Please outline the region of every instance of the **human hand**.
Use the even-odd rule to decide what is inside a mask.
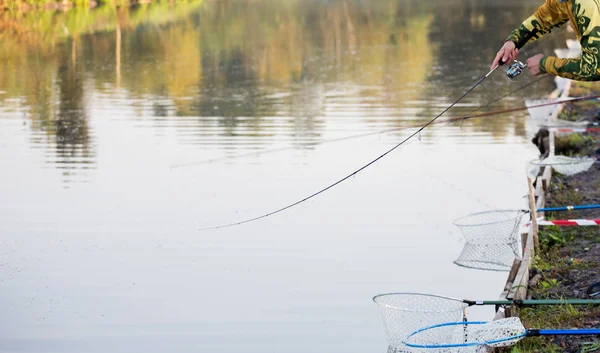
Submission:
[[[529,58],[526,63],[530,71],[533,76],[536,76],[540,74],[540,69],[539,67],[541,59],[545,56],[542,54],[538,54],[531,57]]]
[[[500,65],[500,60],[503,64],[507,62],[512,62],[518,55],[519,51],[516,47],[514,42],[510,41],[506,41],[497,54],[490,68],[491,71],[498,65]]]

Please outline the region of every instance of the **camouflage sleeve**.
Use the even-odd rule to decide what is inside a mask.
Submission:
[[[581,57],[575,59],[562,59],[550,56],[542,58],[540,62],[540,72],[547,73],[566,78],[581,81],[600,81],[599,55],[600,51],[600,20],[598,15],[592,17],[597,23],[592,23],[589,17],[583,16],[579,17],[581,23],[590,25],[579,27],[588,29],[583,32],[580,42],[582,47]]]
[[[544,4],[539,7],[535,13],[524,21],[520,26],[510,33],[507,39],[516,43],[518,42],[535,28],[539,29],[538,30],[537,34],[526,43],[530,43],[536,40],[545,34],[550,33],[553,28],[560,26],[567,22],[569,20],[568,15],[562,12],[558,7],[558,0],[546,0]]]

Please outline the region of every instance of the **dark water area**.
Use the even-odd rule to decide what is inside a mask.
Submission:
[[[160,3],[120,8],[0,14],[0,326],[0,352],[385,352],[386,343],[379,313],[370,298],[381,292],[417,291],[475,299],[496,299],[508,273],[469,270],[452,264],[465,242],[451,221],[466,214],[495,208],[520,209],[525,205],[526,182],[525,163],[538,155],[530,140],[535,131],[525,112],[432,126],[367,169],[321,195],[277,215],[235,227],[205,231],[198,229],[249,219],[298,201],[351,173],[388,150],[446,108],[489,70],[490,62],[509,32],[538,7],[542,1],[202,1],[176,4]],[[527,72],[511,83],[499,69],[444,117],[524,106],[524,97],[542,98],[556,87],[551,77],[513,93],[534,80]],[[521,58],[563,47],[570,32],[562,30],[523,51]],[[491,319],[491,309],[479,315]]]

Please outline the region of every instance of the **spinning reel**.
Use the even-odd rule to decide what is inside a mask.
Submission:
[[[525,64],[517,60],[514,60],[514,63],[509,66],[506,71],[506,74],[508,78],[512,81],[513,81],[517,78],[516,77],[520,75],[527,66],[527,64]]]

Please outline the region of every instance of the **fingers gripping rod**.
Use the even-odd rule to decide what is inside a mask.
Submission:
[[[510,65],[507,69],[506,74],[508,78],[512,80],[519,76],[528,65],[514,59],[514,63]],[[537,34],[538,30],[539,29],[535,28],[522,38],[515,44],[515,48],[518,49],[522,48],[531,38]],[[501,59],[498,64],[486,75],[486,77],[489,75],[499,67],[505,64]]]

